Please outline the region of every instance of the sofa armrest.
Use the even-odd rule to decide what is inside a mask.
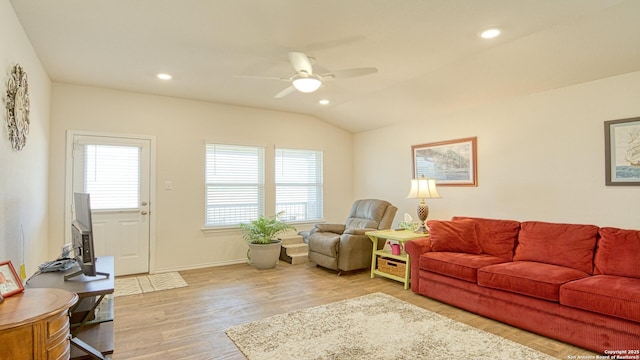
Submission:
[[[338,234],[342,234],[343,233],[345,229],[345,225],[343,224],[316,224],[315,227],[316,231],[313,232],[329,232]]]
[[[410,260],[411,282],[411,290],[417,293],[419,288],[419,260],[421,255],[431,251],[431,242],[430,238],[426,237],[408,241],[405,245],[405,250],[409,256]]]

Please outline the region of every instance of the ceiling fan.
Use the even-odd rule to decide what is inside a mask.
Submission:
[[[289,62],[296,73],[288,77],[272,77],[250,76],[242,76],[248,78],[267,79],[291,82],[290,86],[277,93],[273,98],[281,98],[286,96],[297,90],[304,93],[310,93],[316,91],[323,85],[324,81],[336,78],[347,78],[361,76],[375,73],[378,71],[376,67],[355,68],[338,70],[321,74],[314,73],[312,65],[315,59],[300,52],[288,52]]]

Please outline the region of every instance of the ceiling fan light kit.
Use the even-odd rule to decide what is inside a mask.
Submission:
[[[305,93],[309,93],[314,92],[319,89],[322,84],[321,80],[313,76],[309,77],[304,77],[295,75],[296,76],[292,81],[293,86],[299,91]]]

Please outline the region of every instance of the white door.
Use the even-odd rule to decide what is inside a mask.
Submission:
[[[149,272],[150,226],[150,140],[137,138],[92,136],[73,134],[73,158],[72,191],[90,193],[95,251],[96,256],[113,255],[115,263],[115,276]]]

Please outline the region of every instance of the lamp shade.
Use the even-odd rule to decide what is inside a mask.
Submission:
[[[423,177],[419,179],[411,179],[411,187],[408,195],[407,196],[408,200],[410,198],[424,199],[429,198],[439,198],[441,197],[437,190],[436,185],[436,179],[428,179]]]
[[[310,93],[315,91],[321,86],[322,82],[318,78],[314,77],[298,77],[293,80],[293,86],[299,91],[305,93]]]

